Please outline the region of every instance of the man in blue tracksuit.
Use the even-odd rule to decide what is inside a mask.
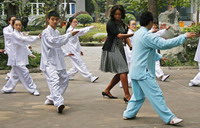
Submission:
[[[164,50],[165,49],[169,49],[173,47],[175,47],[182,44],[186,41],[187,38],[190,38],[196,36],[195,33],[187,33],[174,38],[166,40],[160,37],[159,37],[152,33],[148,32],[152,27],[153,23],[153,17],[152,13],[148,12],[144,12],[140,17],[140,23],[141,27],[134,35],[133,40],[134,42],[133,47],[131,64],[130,69],[130,75],[132,80],[132,84],[133,94],[130,101],[128,103],[127,109],[125,110],[123,115],[123,119],[130,119],[135,117],[142,105],[146,97],[149,101],[153,107],[155,111],[159,114],[160,118],[166,123],[173,124],[177,124],[183,121],[183,119],[177,118],[170,110],[167,106],[163,96],[162,91],[157,83],[155,79],[155,61],[159,60],[161,59],[161,55],[157,53],[156,54],[156,49]]]

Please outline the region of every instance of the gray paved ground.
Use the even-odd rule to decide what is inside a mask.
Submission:
[[[44,75],[41,73],[30,73],[38,87],[41,95],[37,97],[29,94],[19,83],[16,88],[17,93],[13,94],[0,94],[0,128],[72,128],[173,128],[176,126],[170,126],[163,123],[146,100],[138,114],[136,119],[126,121],[122,119],[122,114],[126,106],[126,105],[123,101],[123,90],[117,86],[112,90],[112,94],[119,97],[119,99],[111,100],[102,97],[101,92],[106,86],[114,74],[108,73],[103,73],[98,69],[99,67],[101,51],[101,47],[82,47],[85,54],[84,59],[90,71],[94,74],[99,76],[101,78],[95,83],[90,83],[88,79],[84,78],[79,74],[76,75],[74,80],[70,82],[69,86],[64,96],[66,108],[62,115],[56,113],[56,110],[54,106],[48,106],[44,105],[45,98],[49,93]],[[200,87],[188,87],[188,82],[198,71],[198,69],[172,70],[164,68],[165,73],[171,74],[171,76],[167,82],[158,82],[162,88],[167,104],[176,115],[184,119],[184,122],[178,127],[191,128],[200,128]],[[0,74],[0,89],[5,83],[5,74]],[[69,69],[70,64],[68,59],[66,59],[67,67]],[[32,47],[35,48],[36,45]]]

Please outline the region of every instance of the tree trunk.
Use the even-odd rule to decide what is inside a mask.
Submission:
[[[67,0],[67,5],[65,11],[67,11],[67,14],[70,14],[70,7],[69,0]]]
[[[98,4],[97,4],[96,0],[92,0],[92,2],[94,6],[95,12],[94,10],[95,16],[95,22],[99,22],[100,13]]]
[[[113,0],[106,0],[105,13],[105,17],[109,18],[110,5],[113,5]]]
[[[10,4],[12,3],[8,3],[6,4],[7,8],[7,18],[13,15],[16,16],[17,14],[17,6]]]
[[[199,24],[199,14],[200,6],[199,8],[200,4],[199,0],[195,1],[197,2],[196,5],[197,10],[196,15],[196,23]]]
[[[154,20],[155,21],[159,22],[158,21],[158,17],[157,4],[157,0],[148,0],[148,11],[149,11],[153,14]]]

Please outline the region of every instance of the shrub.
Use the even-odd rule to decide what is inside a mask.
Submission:
[[[128,21],[132,20],[136,20],[135,16],[129,13],[127,13],[125,19],[124,18],[124,23],[128,24]]]
[[[104,42],[107,36],[108,35],[100,35],[102,36],[98,36],[94,38],[94,41],[100,42]]]
[[[0,19],[0,35],[3,35],[3,31],[2,31],[5,26],[7,26],[7,23],[2,19]]]
[[[91,24],[93,21],[92,17],[90,15],[86,14],[81,14],[77,16],[78,21],[82,24],[84,25],[82,26],[86,26],[86,24]]]
[[[93,35],[97,33],[94,32],[88,32],[88,33],[84,35],[79,38],[80,42],[90,42],[94,41],[93,36]]]
[[[108,22],[109,18],[108,18],[104,16],[100,16],[99,20],[102,24]]]
[[[41,54],[34,51],[32,52],[36,57],[37,58],[33,58],[29,57],[29,65],[27,66],[29,69],[39,67],[40,64]]]

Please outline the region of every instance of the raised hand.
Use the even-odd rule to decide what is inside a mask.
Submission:
[[[188,32],[186,33],[185,33],[187,38],[191,38],[199,36],[194,32]]]

